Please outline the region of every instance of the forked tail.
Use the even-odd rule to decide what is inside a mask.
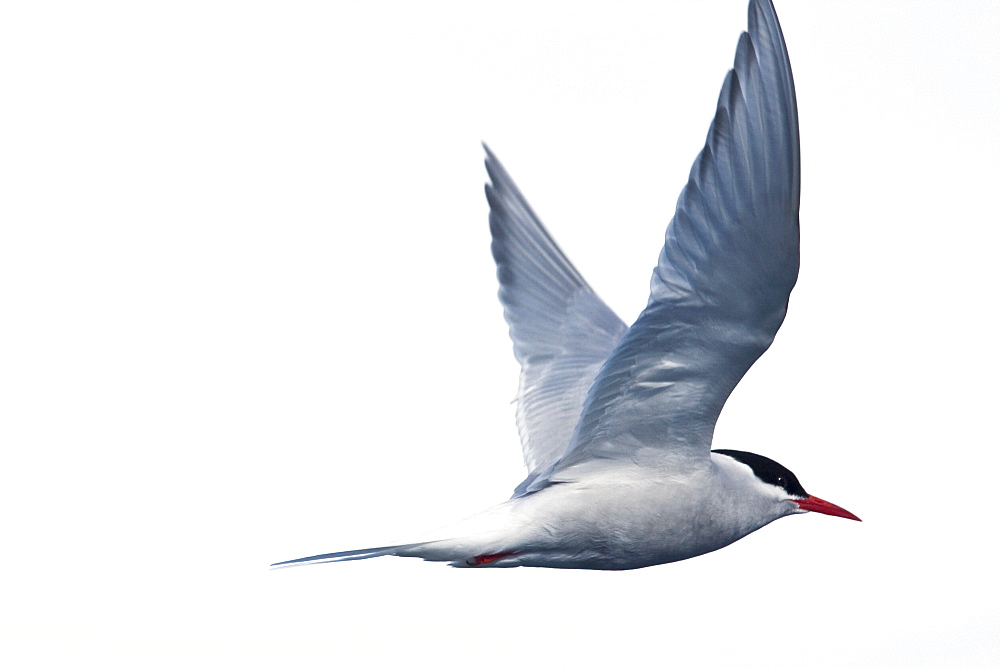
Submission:
[[[517,544],[511,542],[510,513],[507,503],[425,536],[423,541],[329,553],[279,562],[271,565],[275,568],[366,559],[385,556],[412,557],[439,562],[448,562],[455,567],[502,567],[519,565],[522,554]]]
[[[366,559],[384,556],[404,556],[403,552],[410,549],[419,547],[427,543],[413,543],[409,544],[361,549],[330,553],[300,558],[271,564],[272,568],[295,566],[314,564]]]
[[[430,561],[445,561],[456,567],[509,566],[519,565],[518,553],[513,551],[496,551],[484,552],[473,550],[461,542],[446,540],[436,540],[424,542],[345,551],[312,556],[271,564],[271,568],[279,568],[364,559],[386,556],[415,557]]]

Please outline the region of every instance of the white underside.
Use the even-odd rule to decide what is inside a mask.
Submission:
[[[713,455],[711,463],[698,470],[681,473],[614,462],[591,462],[566,472],[551,485],[535,493],[512,499],[415,543],[393,550],[396,555],[451,562],[454,566],[503,567],[523,566],[604,569],[630,569],[682,560],[719,549],[795,510],[795,506],[782,498],[777,489],[773,494],[752,475],[747,467],[724,456]],[[502,554],[507,556],[484,562],[476,558]]]

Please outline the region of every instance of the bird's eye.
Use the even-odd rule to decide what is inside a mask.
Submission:
[[[776,480],[776,484],[783,487],[786,483],[786,480],[784,476],[779,476]]]

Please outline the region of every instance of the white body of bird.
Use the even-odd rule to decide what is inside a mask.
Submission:
[[[708,465],[692,470],[624,464],[597,466],[584,464],[564,472],[555,483],[533,494],[517,497],[440,532],[451,537],[402,547],[392,554],[449,562],[455,566],[536,566],[558,568],[629,569],[682,560],[717,550],[783,516],[804,511],[773,486],[759,482],[748,467],[724,455],[713,455]]]

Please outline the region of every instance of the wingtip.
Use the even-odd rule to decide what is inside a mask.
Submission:
[[[756,16],[760,16],[764,18],[773,17],[777,15],[772,0],[751,0],[748,7],[748,21],[753,22]]]
[[[775,8],[771,0],[751,0],[748,9],[748,31],[755,42],[771,43],[778,41],[783,43],[784,39]]]
[[[494,153],[489,146],[485,141],[481,141],[481,145],[485,153],[485,159],[484,161],[488,168],[491,163],[498,162],[496,157]]]
[[[486,169],[489,180],[486,185],[488,189],[513,189],[512,181],[502,164],[486,143],[482,141],[482,146],[486,154],[484,165]]]

